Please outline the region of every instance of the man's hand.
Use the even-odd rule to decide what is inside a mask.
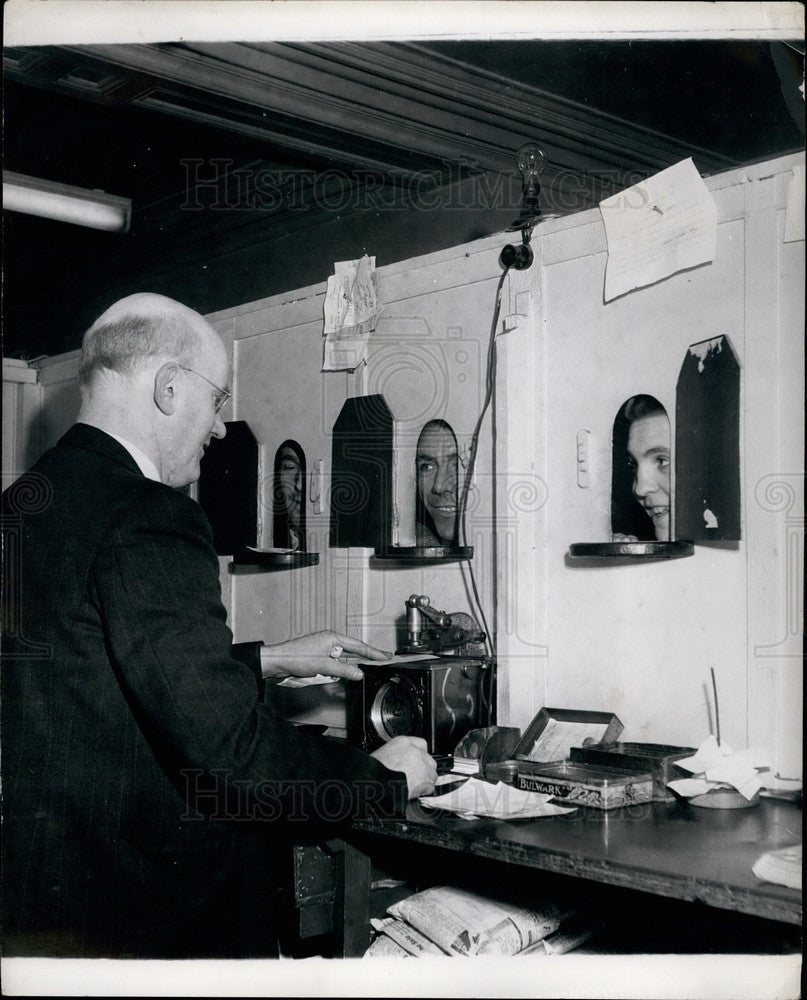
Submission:
[[[427,743],[423,738],[408,736],[397,736],[370,754],[389,769],[403,772],[406,776],[408,787],[408,795],[410,799],[429,794],[434,790],[437,773],[436,761],[427,753]]]
[[[617,533],[613,533],[611,537],[611,542],[637,542],[638,540],[637,536],[629,534]]]
[[[272,645],[264,645],[261,649],[261,662],[263,677],[280,680],[288,676],[303,677],[323,675],[350,680],[362,680],[362,671],[347,660],[350,656],[376,661],[389,659],[392,655],[353,638],[329,630],[325,630]]]

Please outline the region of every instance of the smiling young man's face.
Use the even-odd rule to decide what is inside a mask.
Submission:
[[[670,501],[671,487],[670,464],[670,430],[667,416],[659,413],[637,419],[631,424],[628,440],[629,461],[633,470],[633,494],[652,519],[656,539],[667,541],[670,537]]]
[[[418,490],[422,501],[430,515],[441,539],[451,545],[455,540],[457,528],[457,493],[458,457],[456,440],[450,430],[439,425],[424,429],[418,442],[416,460]]]

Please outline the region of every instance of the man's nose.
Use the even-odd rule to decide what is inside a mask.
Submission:
[[[226,427],[222,419],[219,415],[216,415],[216,419],[211,433],[213,437],[223,439],[226,435]]]
[[[432,487],[432,492],[438,494],[442,494],[456,491],[456,475],[452,469],[448,468],[438,468],[434,480]]]
[[[635,495],[639,498],[643,498],[649,494],[655,492],[658,488],[658,483],[651,470],[645,469],[640,465],[636,473],[633,490]]]

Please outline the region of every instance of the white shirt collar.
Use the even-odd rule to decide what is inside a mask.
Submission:
[[[156,466],[153,462],[144,452],[131,442],[113,433],[107,431],[106,433],[120,443],[127,451],[138,466],[140,470],[146,478],[159,482],[161,482],[161,478]]]

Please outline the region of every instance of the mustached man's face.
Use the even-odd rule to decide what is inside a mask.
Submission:
[[[416,458],[417,482],[420,498],[428,511],[442,540],[448,543],[455,542],[457,527],[457,493],[458,459],[456,440],[450,430],[438,426],[425,429],[418,442]]]
[[[637,500],[647,512],[653,523],[656,539],[667,541],[670,537],[670,506],[671,484],[670,457],[670,431],[668,418],[663,414],[655,414],[635,420],[631,425],[628,440],[628,454],[633,473],[633,493]]]
[[[302,493],[302,469],[297,455],[291,448],[285,447],[281,451],[279,462],[278,479],[278,485],[279,495],[287,514],[289,525],[295,530],[299,530]]]

